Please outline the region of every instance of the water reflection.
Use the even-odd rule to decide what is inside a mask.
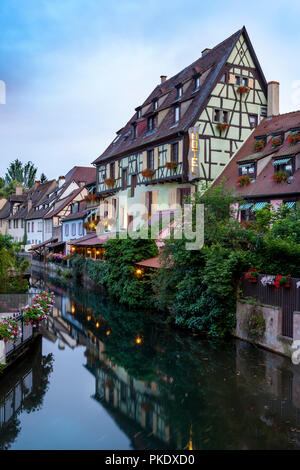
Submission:
[[[115,426],[128,437],[132,449],[285,449],[300,448],[300,370],[287,359],[239,341],[221,342],[211,342],[188,336],[165,326],[153,312],[129,311],[109,299],[102,293],[83,291],[80,286],[73,286],[69,293],[55,285],[49,285],[56,293],[54,310],[43,330],[44,338],[57,344],[61,352],[84,347],[85,367],[94,377],[94,392],[92,398],[109,415]],[[71,362],[70,366],[75,374],[82,368],[82,363]],[[68,400],[72,392],[65,383],[65,392],[61,400]],[[85,407],[83,402],[74,404],[74,414],[77,406]],[[77,443],[77,448],[84,448],[84,440]],[[90,409],[87,405],[84,410],[89,418]],[[43,367],[43,360],[40,354],[39,367]],[[78,380],[78,387],[84,389],[84,385]],[[100,430],[103,425],[100,419],[97,425]],[[55,366],[51,377],[55,375]],[[34,385],[33,390],[39,387]]]

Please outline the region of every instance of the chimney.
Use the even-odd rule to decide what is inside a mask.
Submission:
[[[212,50],[209,48],[205,48],[201,53],[203,58],[205,55],[208,55],[206,54]]]
[[[35,187],[37,187],[40,183],[40,181],[36,180],[35,183]]]
[[[58,181],[59,189],[65,182],[65,176],[59,176]]]
[[[18,196],[23,194],[23,189],[22,185],[17,185],[16,187],[15,194],[18,195]]]
[[[161,82],[161,84],[165,82],[167,80],[167,76],[166,75],[162,75],[160,76]]]
[[[268,85],[267,110],[267,116],[270,117],[279,115],[279,82],[273,81],[269,82],[268,81]]]

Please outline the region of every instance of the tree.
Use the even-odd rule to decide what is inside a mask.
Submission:
[[[10,195],[15,194],[16,190],[16,186],[21,183],[19,183],[16,181],[12,180],[6,185],[2,187],[0,185],[0,198],[4,198],[8,199]]]
[[[8,168],[7,172],[5,176],[5,180],[6,184],[8,184],[15,181],[23,185],[28,189],[32,187],[34,183],[36,177],[37,169],[31,161],[28,161],[24,166],[19,159],[14,160],[16,161],[11,162]]]
[[[48,181],[48,179],[44,173],[41,173],[40,180],[40,181],[42,184]]]

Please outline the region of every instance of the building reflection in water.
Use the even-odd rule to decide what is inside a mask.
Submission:
[[[39,410],[43,404],[43,400],[47,390],[49,381],[49,376],[53,369],[53,359],[51,354],[44,356],[42,354],[42,337],[37,337],[25,357],[14,364],[9,368],[1,378],[0,385],[0,449],[8,449],[17,437],[20,431],[20,422],[17,416],[22,412],[30,413]]]

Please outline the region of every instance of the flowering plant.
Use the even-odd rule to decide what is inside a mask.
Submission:
[[[111,177],[106,179],[105,178],[104,182],[106,185],[111,187],[115,185],[116,181],[114,178]]]
[[[26,324],[27,325],[31,324],[33,327],[37,327],[40,323],[47,318],[53,305],[54,299],[54,294],[47,291],[44,291],[39,294],[33,299],[33,306],[26,306],[23,311],[23,319]]]
[[[149,168],[146,169],[142,171],[142,176],[148,178],[152,178],[154,176],[155,172],[153,169]]]
[[[265,141],[263,140],[258,140],[255,144],[255,151],[257,152],[263,150],[265,146]]]
[[[237,183],[240,187],[247,186],[251,183],[251,181],[248,175],[241,175],[237,180],[236,185]]]
[[[22,335],[21,331],[21,327],[19,326],[17,322],[9,318],[5,318],[7,319],[3,319],[0,323],[0,340],[3,340],[4,342],[13,341],[15,342],[20,339]]]
[[[245,279],[247,279],[251,282],[257,282],[257,280],[258,276],[261,271],[255,268],[251,268],[245,275]]]
[[[287,180],[288,176],[288,173],[285,171],[280,170],[280,171],[275,172],[272,176],[273,181],[277,183],[277,184],[282,183],[283,183]]]
[[[48,261],[54,263],[60,263],[66,261],[67,257],[67,256],[62,254],[56,253],[49,253],[47,256]]]
[[[283,285],[286,287],[290,287],[291,283],[290,282],[291,275],[289,274],[285,276],[279,275],[277,275],[273,282],[274,288],[275,286],[275,291],[278,291],[279,287]]]
[[[177,162],[169,161],[170,162],[166,162],[166,168],[169,169],[173,169],[173,170],[177,169],[178,164]]]
[[[248,87],[244,86],[239,86],[237,90],[237,94],[238,93],[241,95],[246,94],[244,93],[248,94],[250,90]]]
[[[299,142],[300,142],[300,131],[298,131],[298,132],[290,134],[289,135],[287,139],[287,140],[290,145],[294,145]]]
[[[221,132],[227,129],[230,126],[226,123],[224,123],[218,122],[216,126],[220,131]]]
[[[86,201],[93,201],[97,200],[97,195],[95,194],[88,194],[85,198]]]
[[[275,147],[276,147],[282,144],[282,136],[281,136],[271,139],[272,146]]]

